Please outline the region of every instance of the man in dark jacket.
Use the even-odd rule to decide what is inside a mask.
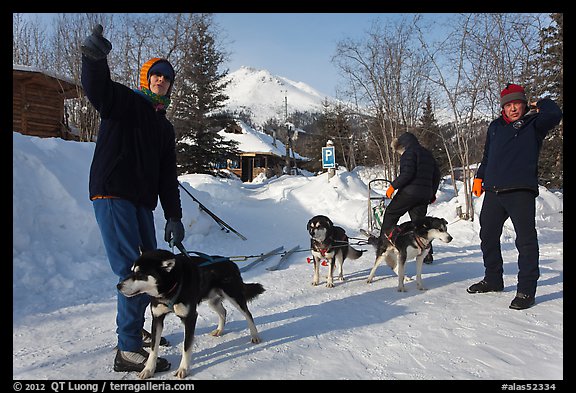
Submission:
[[[534,305],[537,282],[539,275],[539,251],[535,221],[535,199],[538,194],[538,159],[543,140],[549,131],[560,123],[562,116],[561,110],[552,100],[545,98],[531,104],[529,109],[524,89],[520,85],[508,84],[501,92],[501,99],[502,114],[489,125],[482,159],[473,184],[473,194],[478,197],[486,190],[480,215],[480,235],[485,271],[484,279],[468,288],[469,293],[499,292],[503,290],[503,263],[500,240],[505,221],[510,217],[517,236],[515,242],[518,252],[518,261],[517,292],[509,307],[513,309],[525,309]]]
[[[164,239],[172,244],[181,242],[184,237],[184,229],[181,221],[182,213],[176,170],[175,134],[172,124],[166,118],[165,113],[175,76],[173,68],[167,60],[155,58],[145,64],[141,70],[140,89],[134,90],[111,80],[107,57],[112,47],[111,43],[102,36],[103,27],[98,24],[82,44],[82,84],[86,95],[100,114],[101,120],[97,141],[90,170],[89,191],[109,263],[114,273],[122,280],[130,274],[133,263],[139,256],[140,252],[157,248],[153,213],[159,198],[167,221]],[[118,341],[114,367],[114,371],[142,371],[149,353],[143,349],[145,311],[150,301],[148,295],[144,294],[128,298],[118,292],[116,321]],[[165,371],[170,368],[170,363],[162,358],[158,358],[156,371]]]
[[[393,230],[402,216],[408,211],[411,220],[426,216],[428,205],[433,202],[441,179],[439,168],[431,152],[421,145],[414,134],[406,132],[392,141],[391,146],[396,153],[401,154],[400,161],[400,174],[391,184],[387,190],[386,194],[388,198],[392,198],[393,192],[397,190],[396,194],[385,210],[381,228],[381,235],[385,234],[389,238],[393,237]],[[432,247],[425,260],[426,263],[432,263]]]

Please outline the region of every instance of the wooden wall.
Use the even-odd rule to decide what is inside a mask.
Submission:
[[[44,137],[65,137],[68,133],[63,123],[64,119],[64,98],[73,98],[77,96],[76,86],[72,84],[39,72],[33,72],[13,70],[13,131],[17,131],[23,134]]]

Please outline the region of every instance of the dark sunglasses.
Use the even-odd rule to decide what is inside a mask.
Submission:
[[[162,76],[166,79],[166,80],[171,82],[172,80],[169,76],[157,71],[154,72],[149,75]]]

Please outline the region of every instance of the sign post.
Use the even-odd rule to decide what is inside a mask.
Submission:
[[[335,175],[335,169],[336,165],[335,160],[335,149],[331,140],[327,140],[327,147],[322,147],[322,167],[328,169],[328,180]]]

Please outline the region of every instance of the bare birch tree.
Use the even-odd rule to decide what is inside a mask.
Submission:
[[[482,119],[498,117],[500,109],[499,92],[508,82],[524,84],[526,71],[538,41],[533,38],[539,33],[532,23],[536,20],[533,15],[509,14],[465,14],[457,16],[451,24],[452,28],[444,40],[434,44],[427,41],[428,34],[416,23],[414,24],[419,32],[419,37],[422,47],[435,71],[428,75],[430,82],[442,91],[449,109],[452,113],[453,136],[444,135],[444,138],[453,137],[455,149],[462,168],[464,188],[465,209],[461,218],[474,219],[471,191],[471,182],[472,172],[470,168],[471,142],[478,139],[477,123]],[[475,143],[476,151],[483,146]]]
[[[391,152],[390,143],[401,132],[411,130],[416,124],[426,98],[426,78],[416,77],[427,72],[427,63],[415,46],[413,26],[403,20],[391,25],[386,25],[375,22],[372,26],[365,41],[344,40],[338,43],[333,61],[347,79],[350,91],[354,92],[359,108],[367,108],[375,122],[365,124],[379,149],[385,178],[392,179],[398,175],[399,157]]]

